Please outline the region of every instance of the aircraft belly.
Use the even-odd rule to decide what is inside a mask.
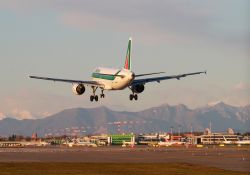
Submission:
[[[122,90],[128,87],[129,83],[128,81],[113,81],[112,84],[112,89],[115,90]]]
[[[103,79],[95,78],[92,80],[99,82],[99,83],[104,85],[104,89],[107,90],[122,90],[126,88],[127,88],[130,83],[130,80],[129,79],[125,80],[123,78],[123,80],[117,77],[115,80],[107,80]]]
[[[122,90],[126,88],[128,86],[116,85],[118,84],[113,84],[112,86],[112,90]]]

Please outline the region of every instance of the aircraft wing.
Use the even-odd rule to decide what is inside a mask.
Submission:
[[[157,77],[149,78],[140,79],[136,79],[131,83],[132,87],[134,85],[140,84],[144,84],[152,82],[156,82],[160,83],[160,81],[172,79],[175,79],[180,80],[181,78],[193,75],[200,74],[204,74],[202,73],[206,74],[207,72],[205,71],[203,72],[198,72],[183,74],[178,75],[166,76]]]
[[[30,78],[37,79],[52,81],[56,82],[60,82],[73,83],[79,83],[84,84],[88,86],[88,85],[90,86],[103,87],[104,89],[104,85],[96,81],[87,81],[77,80],[63,79],[53,78],[45,77],[33,76],[29,76]]]

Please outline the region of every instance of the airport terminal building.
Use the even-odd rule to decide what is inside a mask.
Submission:
[[[212,144],[236,144],[239,140],[239,136],[233,133],[235,132],[230,128],[229,127],[228,132],[224,133],[212,133],[210,129],[207,128],[204,133],[203,135],[197,136],[195,138],[195,144],[211,145]]]

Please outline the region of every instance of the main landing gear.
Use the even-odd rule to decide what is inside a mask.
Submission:
[[[132,94],[130,94],[129,98],[131,102],[133,99],[136,101],[138,100],[138,96],[135,92],[133,88],[129,86],[129,88],[132,92]]]
[[[130,99],[131,102],[133,99],[136,101],[138,100],[138,95],[133,93],[132,95],[131,93],[129,97]]]
[[[93,100],[98,101],[98,96],[96,95],[91,95],[90,97],[90,101],[92,102],[95,101]]]
[[[99,88],[97,87],[92,86],[93,91],[93,95],[90,96],[90,101],[93,102],[95,100],[97,103],[99,99],[98,95],[95,94],[97,89]],[[105,90],[102,89],[101,91],[100,98],[105,98],[105,94],[102,92]]]

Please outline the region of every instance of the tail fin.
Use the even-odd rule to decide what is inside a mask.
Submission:
[[[131,70],[131,52],[132,38],[129,38],[128,46],[127,50],[125,63],[124,68],[124,69]]]

